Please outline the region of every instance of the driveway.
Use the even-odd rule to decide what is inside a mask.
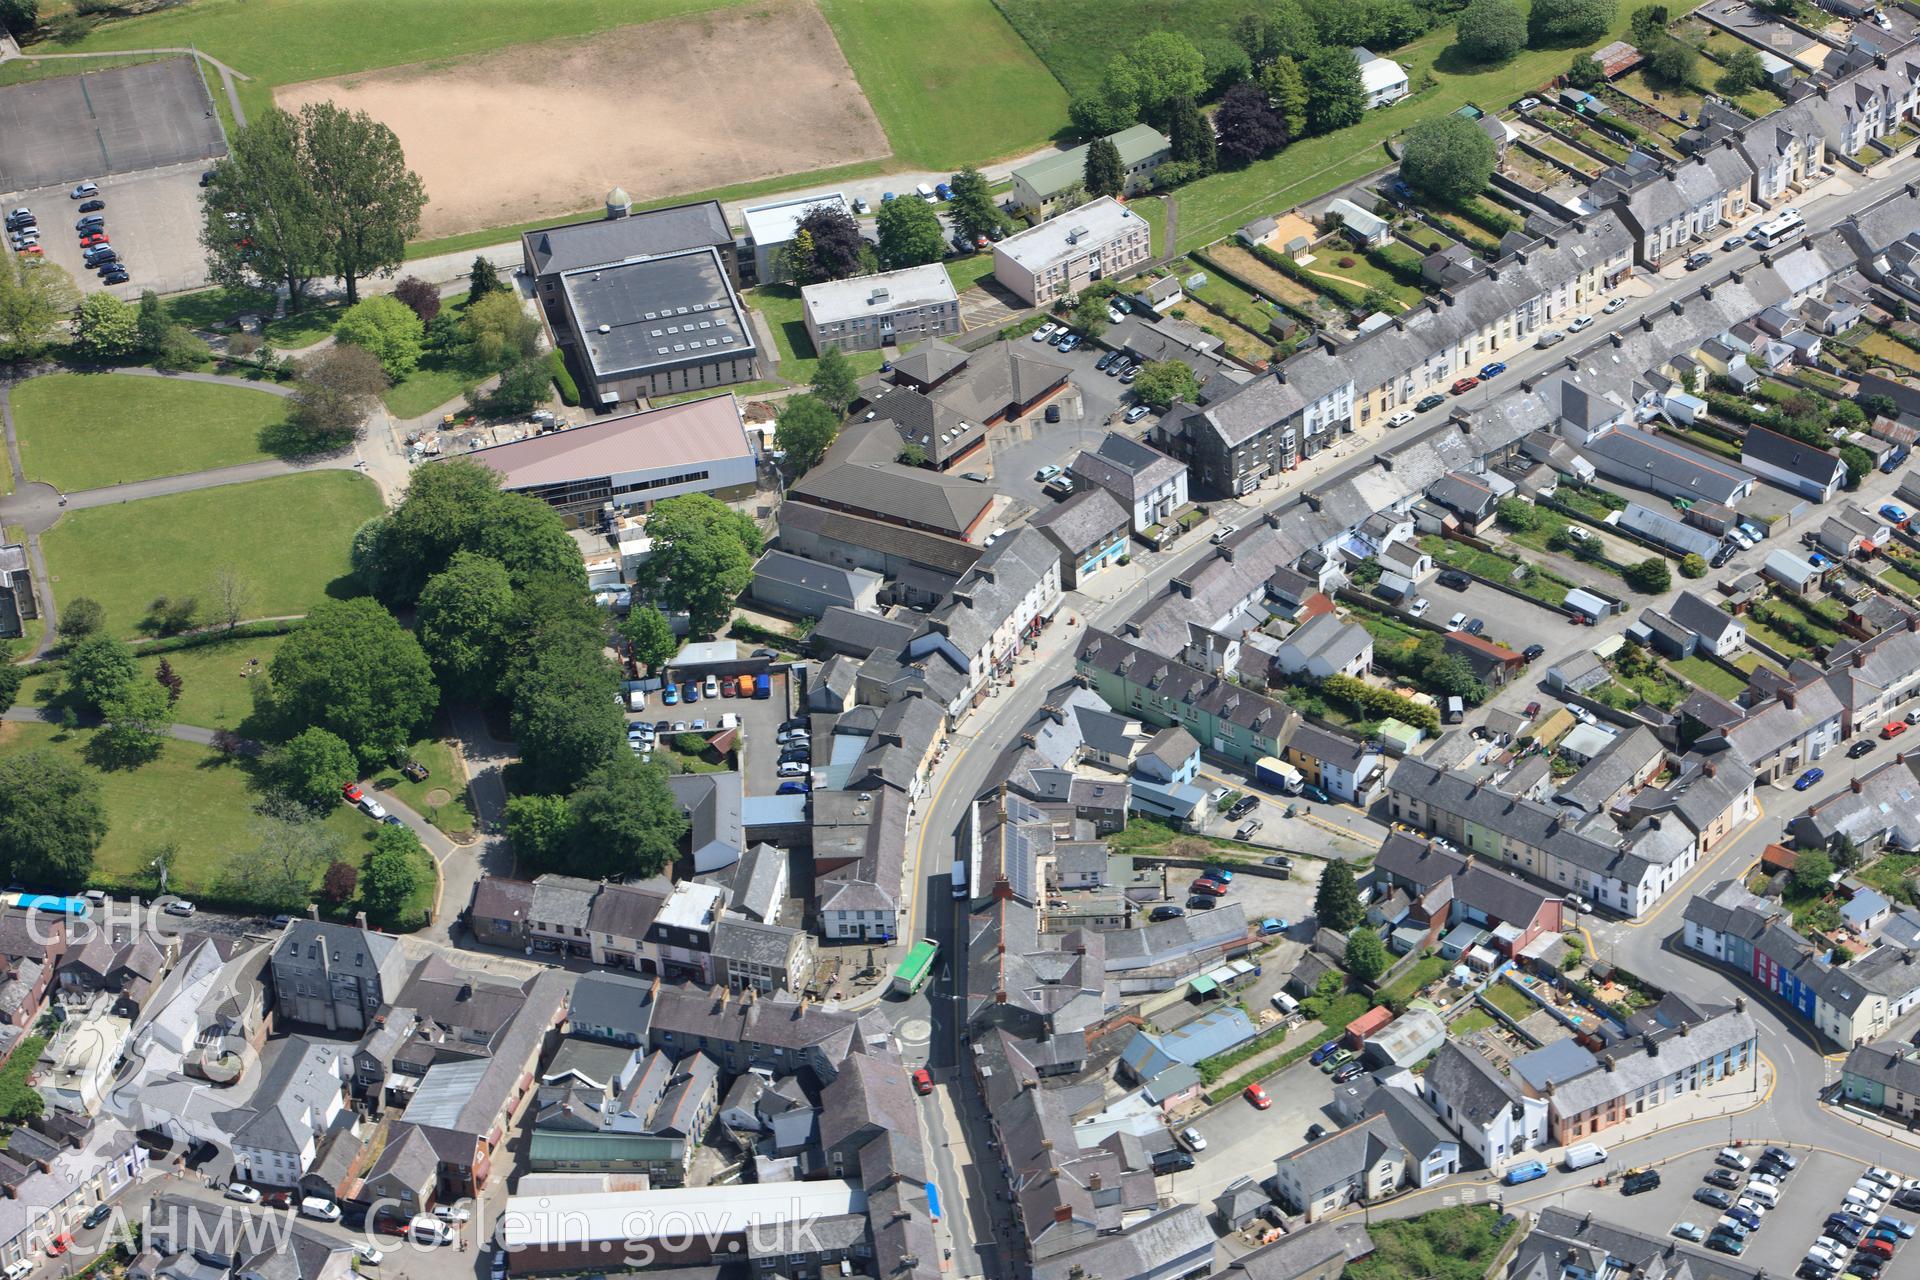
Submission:
[[[994,428],[989,437],[990,469],[998,488],[1043,511],[1055,501],[1033,477],[1040,468],[1051,465],[1063,468],[1082,450],[1093,450],[1110,429],[1136,436],[1151,423],[1151,417],[1123,428],[1117,417],[1131,401],[1130,390],[1094,367],[1107,352],[1102,348],[1085,345],[1065,354],[1034,343],[1035,353],[1073,370],[1068,387],[1050,403],[1059,406],[1061,419],[1057,424],[1045,422],[1045,405],[1022,419]]]
[[[1559,611],[1526,600],[1518,599],[1479,582],[1471,581],[1466,589],[1458,591],[1440,584],[1436,577],[1428,579],[1418,590],[1430,602],[1424,620],[1444,628],[1454,613],[1465,613],[1469,620],[1478,618],[1486,625],[1482,637],[1520,652],[1536,642],[1551,650],[1557,644],[1563,644],[1574,630]]]

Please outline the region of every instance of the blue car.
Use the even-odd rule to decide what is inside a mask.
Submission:
[[[669,683],[663,687],[663,700],[666,705],[678,705],[680,699],[677,685]]]
[[[1879,514],[1884,518],[1895,524],[1904,526],[1909,521],[1909,514],[1901,507],[1896,504],[1888,503],[1879,508]]]
[[[1821,780],[1824,776],[1824,770],[1816,767],[1806,770],[1794,782],[1794,789],[1798,791],[1804,791]]]
[[[1312,1065],[1318,1066],[1340,1049],[1339,1040],[1334,1040],[1325,1043],[1311,1054],[1309,1060]]]
[[[951,199],[951,189],[948,183],[942,183],[936,184],[935,191],[940,200],[944,202]]]
[[[1224,884],[1230,884],[1233,880],[1234,876],[1232,871],[1224,867],[1216,865],[1208,865],[1203,872],[1204,876],[1217,880]]]
[[[888,191],[883,194],[882,202],[885,203],[893,201],[896,197],[896,192]]]
[[[810,793],[810,784],[806,782],[789,780],[780,783],[775,794],[781,795],[806,794]]]
[[[1748,1209],[1735,1205],[1726,1211],[1727,1216],[1732,1218],[1750,1231],[1758,1230],[1760,1223],[1760,1217]]]
[[[701,695],[699,682],[689,681],[683,687],[683,698],[685,702],[690,703],[699,701]]]
[[[1506,371],[1507,365],[1503,362],[1494,362],[1483,366],[1480,370],[1478,375],[1482,380],[1491,379]]]
[[[1531,1160],[1507,1170],[1503,1177],[1503,1182],[1510,1186],[1522,1184],[1545,1176],[1548,1171],[1546,1166],[1538,1160]]]
[[[1266,918],[1260,921],[1259,928],[1261,935],[1269,936],[1286,932],[1288,925],[1286,920],[1278,918]]]

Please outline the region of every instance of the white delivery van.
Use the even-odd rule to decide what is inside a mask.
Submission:
[[[437,1246],[451,1243],[454,1238],[453,1229],[446,1223],[430,1215],[418,1215],[410,1219],[408,1237],[417,1243],[433,1246]]]
[[[1284,1015],[1291,1015],[1298,1011],[1299,1007],[1298,1001],[1287,992],[1277,992],[1271,998],[1271,1002],[1276,1009]]]
[[[1574,1171],[1602,1163],[1607,1159],[1608,1153],[1604,1147],[1595,1143],[1582,1143],[1568,1149],[1564,1158],[1564,1168],[1570,1171]]]
[[[646,710],[648,700],[646,691],[636,688],[628,692],[628,707],[631,712],[640,712]]]
[[[1750,1184],[1740,1193],[1758,1202],[1770,1210],[1777,1207],[1777,1193],[1774,1188],[1765,1184]]]
[[[916,185],[915,193],[921,200],[927,203],[938,203],[938,197],[934,187],[926,183]]]
[[[301,1216],[328,1222],[336,1222],[341,1219],[342,1213],[338,1206],[330,1200],[319,1197],[304,1197],[299,1204],[299,1212]]]

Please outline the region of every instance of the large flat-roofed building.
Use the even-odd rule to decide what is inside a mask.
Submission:
[[[758,457],[732,394],[722,395],[613,418],[463,454],[499,472],[504,490],[529,493],[550,503],[572,527],[592,524],[604,504],[632,508],[687,493],[749,488],[756,482]]]
[[[874,350],[957,333],[961,330],[959,306],[952,281],[943,265],[936,263],[896,271],[804,286],[801,291],[805,326],[817,352],[833,348],[848,351]]]
[[[1030,305],[1040,305],[1074,293],[1095,280],[1119,276],[1150,261],[1152,251],[1150,230],[1145,220],[1110,197],[1104,197],[996,244],[994,278]]]
[[[726,386],[752,380],[756,376],[758,350],[750,321],[735,291],[720,250],[708,247],[652,258],[569,271],[561,279],[566,344],[573,348],[577,367],[584,375],[583,403],[604,408],[626,401]]]
[[[568,271],[709,247],[726,249],[731,269],[733,237],[720,203],[710,200],[632,214],[628,193],[618,187],[608,193],[605,218],[538,229],[522,235],[523,268],[550,320],[556,319],[562,302],[558,279]]]
[[[1083,184],[1089,143],[1075,148],[1031,161],[1012,170],[1011,201],[1016,209],[1033,218],[1050,217],[1060,209],[1064,195]],[[1118,150],[1123,177],[1123,194],[1131,196],[1148,189],[1159,165],[1170,158],[1171,141],[1148,125],[1139,124],[1105,137]]]
[[[746,228],[746,244],[750,246],[757,282],[764,285],[789,279],[785,261],[786,251],[793,240],[800,222],[813,208],[824,207],[853,216],[844,193],[832,192],[743,208],[740,213]]]

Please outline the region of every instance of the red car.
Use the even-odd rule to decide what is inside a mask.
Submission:
[[[1195,881],[1190,887],[1190,892],[1215,897],[1224,897],[1228,891],[1227,887],[1219,882],[1203,878]]]
[[[109,244],[109,238],[104,232],[80,236],[79,245],[84,248]]]
[[[1260,1084],[1256,1082],[1247,1086],[1244,1091],[1244,1096],[1256,1109],[1263,1110],[1269,1109],[1271,1105],[1271,1100]]]
[[[912,1081],[915,1092],[923,1096],[930,1094],[935,1086],[928,1068],[922,1067],[914,1071],[912,1075]]]
[[[342,795],[348,802],[357,804],[363,797],[364,793],[357,782],[347,782],[341,789]]]
[[[37,244],[32,244],[21,247],[17,251],[20,255],[25,256],[29,255],[36,256],[43,256],[44,252],[41,246]]]
[[[1461,395],[1479,385],[1480,379],[1474,376],[1468,376],[1458,380],[1450,386],[1452,394]]]
[[[48,1256],[57,1257],[65,1254],[72,1242],[72,1235],[63,1233],[55,1237],[48,1248]]]
[[[1902,721],[1893,721],[1884,725],[1880,735],[1883,740],[1895,738],[1907,731],[1908,725]]]

